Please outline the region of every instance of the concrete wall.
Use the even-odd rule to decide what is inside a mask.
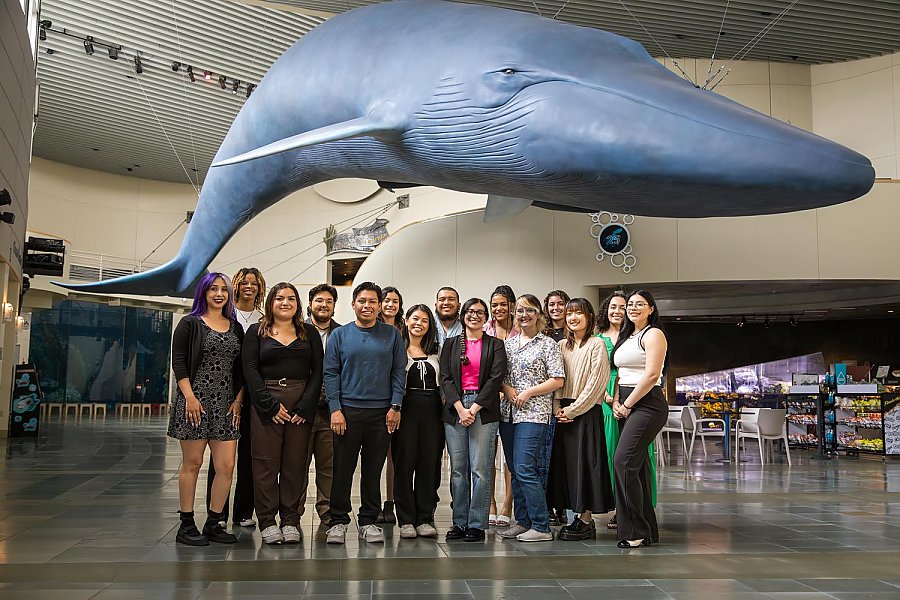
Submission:
[[[0,209],[15,214],[15,225],[0,223],[0,257],[3,267],[0,271],[0,304],[10,303],[17,309],[22,269],[21,261],[24,250],[24,235],[28,212],[28,193],[35,92],[35,71],[32,49],[27,30],[26,18],[19,0],[0,0],[0,189],[7,188],[12,198],[12,204]],[[4,436],[7,428],[12,374],[15,361],[15,321],[3,322],[0,317],[0,343],[2,347],[0,358],[0,437]]]

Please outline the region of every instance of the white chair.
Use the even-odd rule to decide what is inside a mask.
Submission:
[[[772,442],[781,439],[784,443],[788,464],[791,465],[786,428],[786,409],[759,409],[754,431],[742,427],[737,436],[737,452],[739,458],[740,442],[746,438],[755,439],[759,442],[761,463],[766,464],[765,456],[771,453],[764,448],[764,442]]]
[[[731,433],[727,429],[724,420],[719,418],[702,418],[701,408],[698,406],[689,406],[684,412],[690,424],[691,438],[685,465],[689,463],[692,456],[693,449],[696,438],[700,437],[704,453],[704,457],[708,456],[707,450],[705,444],[705,437],[724,438]]]
[[[760,408],[741,407],[740,414],[738,419],[734,421],[735,449],[737,448],[738,440],[738,435],[740,431],[754,432],[758,430],[756,425]]]
[[[669,409],[667,423],[661,431],[660,436],[665,434],[666,442],[666,451],[671,451],[670,442],[670,434],[675,433],[680,434],[682,439],[683,452],[683,456],[687,457],[688,446],[687,437],[689,430],[685,428],[684,412],[689,407],[683,406],[670,406]]]

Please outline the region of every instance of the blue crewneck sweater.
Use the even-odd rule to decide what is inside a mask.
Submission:
[[[347,407],[356,408],[385,408],[393,404],[401,404],[405,393],[405,368],[407,360],[405,345],[398,330],[393,326],[380,322],[369,328],[362,328],[353,322],[336,329],[329,336],[324,362],[324,383],[327,401],[331,412]]]

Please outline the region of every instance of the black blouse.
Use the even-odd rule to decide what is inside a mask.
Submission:
[[[298,338],[286,345],[271,337],[260,338],[258,334],[258,324],[252,324],[245,334],[242,351],[244,375],[251,398],[261,419],[266,422],[278,413],[278,404],[271,396],[266,388],[265,380],[292,379],[305,381],[306,385],[302,397],[291,413],[304,418],[308,422],[313,422],[322,384],[323,349],[320,336],[312,325],[305,324],[306,340]]]
[[[416,390],[434,391],[438,390],[437,373],[433,365],[427,362],[427,357],[418,357],[413,359],[415,362],[410,367],[407,373],[406,389],[409,391]]]

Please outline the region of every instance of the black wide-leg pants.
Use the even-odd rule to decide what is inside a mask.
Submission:
[[[655,386],[635,404],[624,423],[614,456],[616,506],[619,538],[626,540],[648,539],[656,543],[659,537],[658,526],[652,503],[652,495],[649,447],[667,422],[668,414],[668,405],[659,386]],[[627,398],[631,388],[620,387],[620,398]]]

